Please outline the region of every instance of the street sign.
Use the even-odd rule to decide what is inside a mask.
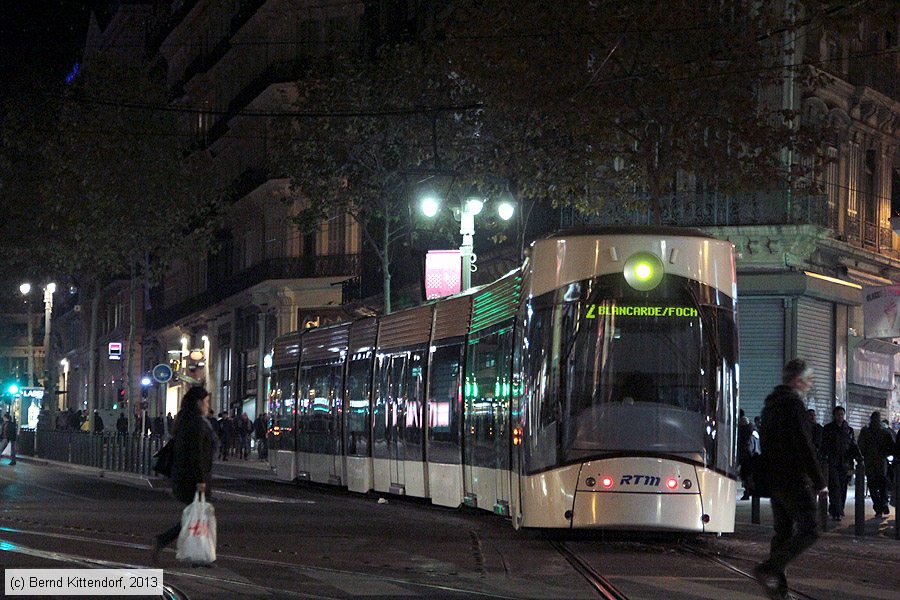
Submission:
[[[461,292],[461,254],[459,250],[431,250],[426,253],[425,274],[425,281],[426,299],[435,299],[455,294]]]
[[[152,375],[153,379],[159,383],[165,383],[171,380],[173,375],[173,371],[169,365],[163,364],[159,364],[154,367],[152,371]]]
[[[122,342],[110,342],[108,345],[108,356],[110,360],[121,360],[122,350]]]

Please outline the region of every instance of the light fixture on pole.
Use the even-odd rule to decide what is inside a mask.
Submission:
[[[454,213],[460,222],[460,233],[463,237],[460,249],[462,274],[461,281],[461,290],[465,291],[471,288],[471,273],[477,269],[475,263],[477,258],[474,252],[475,217],[483,211],[486,201],[483,197],[475,196],[470,196],[463,199],[459,209],[454,209]],[[420,203],[420,208],[425,216],[429,218],[436,216],[440,206],[439,202],[432,194],[424,196]],[[498,216],[504,221],[511,219],[515,212],[515,204],[508,201],[501,201],[497,206]]]
[[[55,386],[50,373],[55,373],[55,369],[51,369],[50,354],[50,343],[51,323],[53,303],[53,295],[56,291],[57,287],[55,283],[51,282],[46,285],[44,289],[43,299],[44,305],[44,323],[45,327],[44,332],[43,346],[45,359],[44,364],[45,380],[44,387],[53,390]],[[50,402],[51,415],[55,417],[56,402]]]
[[[23,295],[27,310],[27,380],[26,387],[34,386],[34,358],[33,335],[33,329],[32,306],[29,297],[32,288],[31,284],[26,282],[19,285],[19,292]]]

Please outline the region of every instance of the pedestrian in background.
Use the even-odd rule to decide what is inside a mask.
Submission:
[[[739,412],[739,420],[737,441],[738,449],[738,459],[739,463],[741,480],[744,487],[743,495],[740,500],[745,500],[749,499],[753,484],[754,463],[756,458],[760,453],[759,437],[758,433],[747,417],[742,408]]]
[[[854,461],[859,460],[860,457],[853,430],[845,420],[846,410],[842,407],[838,406],[833,409],[833,421],[824,426],[821,451],[822,457],[828,468],[829,513],[834,520],[840,521],[845,515],[845,505],[849,480],[854,468]]]
[[[254,432],[256,440],[259,460],[267,460],[267,413],[263,413],[254,420]]]
[[[222,417],[219,422],[220,428],[221,460],[227,461],[235,431],[234,430],[234,425],[230,415],[228,412],[224,412]]]
[[[121,440],[125,438],[128,431],[128,420],[124,413],[125,412],[120,412],[120,415],[116,422],[117,437]]]
[[[818,423],[815,409],[808,409],[807,413],[810,423],[811,440],[818,456],[821,462],[821,451],[823,431],[823,426]]]
[[[172,412],[167,412],[165,420],[166,428],[166,435],[171,437],[173,430],[174,422],[174,418],[171,413]]]
[[[764,471],[770,492],[775,534],[772,540],[769,558],[754,568],[754,574],[770,599],[782,600],[789,598],[785,568],[794,559],[814,543],[818,537],[816,521],[816,492],[824,493],[825,482],[811,439],[808,417],[801,397],[812,387],[812,372],[803,360],[795,358],[785,365],[782,372],[783,384],[776,387],[766,399],[762,415],[760,433]]]
[[[858,441],[858,448],[864,462],[867,483],[876,516],[889,515],[889,507],[887,487],[888,464],[887,457],[892,453],[893,441],[890,434],[882,425],[880,411],[875,411],[871,414],[869,425],[861,429]]]
[[[10,465],[16,465],[16,451],[18,431],[18,422],[14,419],[8,411],[3,416],[2,426],[0,426],[0,454],[7,448],[5,447],[10,446]]]
[[[206,417],[209,413],[210,399],[209,393],[202,386],[193,386],[184,396],[174,424],[174,457],[171,476],[173,494],[177,500],[188,506],[193,500],[195,492],[204,492],[208,500],[211,494],[211,471],[216,448],[216,441],[211,425]],[[180,516],[175,525],[157,536],[152,548],[151,559],[154,564],[158,563],[162,549],[177,539],[181,528]]]
[[[104,429],[104,422],[97,409],[94,409],[93,418],[94,416],[94,432],[98,434],[102,433]]]
[[[240,439],[240,455],[241,459],[246,460],[249,458],[251,437],[253,432],[253,424],[249,419],[248,415],[245,411],[242,415],[238,425],[238,431]]]

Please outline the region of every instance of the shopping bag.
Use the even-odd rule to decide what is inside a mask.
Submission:
[[[204,493],[196,492],[192,503],[185,508],[182,514],[181,529],[177,543],[177,560],[201,564],[209,564],[216,561],[216,523],[213,505],[206,501]]]
[[[11,457],[11,444],[6,442],[4,442],[4,447],[2,451],[1,453],[0,451],[0,456],[5,457]]]

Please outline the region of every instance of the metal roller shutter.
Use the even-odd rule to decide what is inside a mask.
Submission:
[[[834,362],[835,358],[834,345],[834,307],[832,303],[801,296],[797,299],[796,312],[796,326],[797,356],[804,359],[814,369],[814,385],[808,395],[808,404],[810,408],[815,408],[820,422],[828,422],[834,399]]]
[[[740,396],[740,406],[751,420],[761,413],[765,398],[780,381],[784,358],[784,315],[783,300],[779,298],[740,298],[738,304],[738,319],[740,370],[739,392]]]

